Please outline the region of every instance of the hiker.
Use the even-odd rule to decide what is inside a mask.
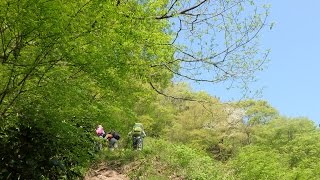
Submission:
[[[132,137],[132,143],[133,149],[138,150],[142,150],[143,146],[143,139],[146,135],[145,130],[144,132],[143,124],[141,123],[135,123],[132,129],[132,131],[130,131],[128,135]]]
[[[113,131],[108,132],[106,136],[106,140],[107,138],[109,150],[111,150],[111,151],[118,147],[118,142],[120,139],[120,134],[112,130]]]
[[[106,134],[104,130],[102,125],[98,125],[97,130],[96,128],[96,133],[98,137],[100,137],[105,138]]]

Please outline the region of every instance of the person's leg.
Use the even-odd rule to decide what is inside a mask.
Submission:
[[[114,148],[118,148],[118,140],[114,138],[112,138],[114,142],[113,145]]]
[[[137,138],[133,136],[132,139],[132,145],[133,149],[135,149],[137,144],[136,139]]]
[[[142,150],[143,148],[143,138],[141,137],[138,138],[137,148],[138,150]]]
[[[117,148],[117,139],[113,138],[112,137],[109,141],[109,149],[112,150],[114,149],[112,148]]]

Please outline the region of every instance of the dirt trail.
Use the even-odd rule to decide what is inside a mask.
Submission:
[[[130,180],[127,176],[120,173],[112,169],[108,168],[107,164],[100,164],[97,168],[93,169],[87,173],[86,177],[85,175],[85,180]]]

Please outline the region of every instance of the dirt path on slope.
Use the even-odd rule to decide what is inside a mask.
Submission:
[[[109,168],[107,164],[101,164],[97,167],[89,171],[85,177],[85,180],[130,180],[126,175],[122,174],[118,171],[114,170],[110,168]]]

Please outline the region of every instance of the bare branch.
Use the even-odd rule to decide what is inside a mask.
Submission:
[[[168,15],[168,14],[174,6],[178,1],[179,0],[175,0],[171,5],[166,13],[163,15],[161,16],[164,17]]]
[[[197,8],[207,1],[209,0],[204,0],[202,1],[198,4],[186,9],[179,12],[170,14],[168,15],[167,13],[159,17],[154,18],[156,19],[167,19],[175,16],[181,14],[188,14],[186,13],[192,10]],[[174,4],[171,6],[171,10],[172,8],[172,7],[176,2],[175,0]]]
[[[152,82],[149,82],[149,83],[153,90],[154,90],[159,94],[169,98],[180,100],[189,101],[203,102],[207,102],[206,101],[198,100],[189,98],[181,97],[177,97],[166,94],[162,92],[155,87]]]

